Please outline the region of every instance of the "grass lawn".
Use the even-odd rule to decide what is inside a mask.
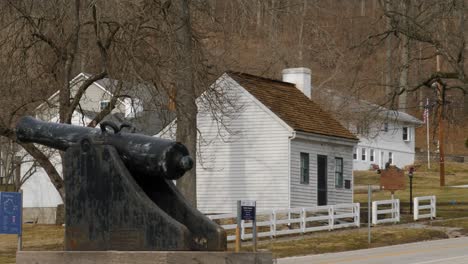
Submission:
[[[25,224],[23,227],[23,250],[62,250],[63,246],[64,233],[64,229],[62,226],[52,225],[41,225]],[[17,235],[6,235],[0,234],[0,264],[15,264],[15,257],[17,246]]]
[[[322,233],[310,236],[305,236],[301,238],[292,240],[283,240],[281,239],[269,241],[264,241],[258,246],[259,250],[266,250],[271,251],[276,258],[314,254],[334,252],[362,249],[407,243],[436,239],[442,239],[448,237],[443,231],[427,229],[423,228],[419,229],[401,228],[388,226],[377,229],[375,227],[372,232],[372,242],[370,247],[368,243],[368,235],[366,229],[355,229]],[[252,246],[247,247],[243,247],[243,251],[252,251]]]
[[[271,240],[264,240],[259,243],[259,250],[270,250],[275,257],[282,257],[342,251],[368,248],[367,239],[367,230],[363,229],[340,230],[331,232],[322,232],[296,237],[287,237]],[[422,167],[416,171],[413,181],[414,185],[413,196],[437,195],[437,219],[446,219],[446,221],[433,221],[433,226],[458,227],[464,229],[464,234],[468,234],[468,189],[461,188],[439,187],[439,176],[437,168],[429,170]],[[428,228],[413,228],[389,225],[372,228],[372,247],[376,247],[434,239],[448,238],[445,232]],[[38,225],[24,224],[23,242],[24,250],[61,250],[63,246],[64,228],[60,226],[50,225]],[[468,164],[447,163],[446,186],[461,185],[468,184]],[[11,264],[15,263],[15,255],[17,244],[17,238],[13,235],[0,235],[0,263]],[[355,185],[379,185],[379,175],[374,172],[355,172]],[[407,214],[409,210],[409,186],[405,191],[396,191],[395,196],[400,199],[403,212],[402,217],[402,222],[413,222],[411,215]],[[367,193],[355,193],[354,200],[361,203],[361,211],[367,211]],[[373,200],[389,199],[392,195],[387,191],[378,191],[373,193]],[[245,246],[243,251],[251,251],[251,247]],[[234,245],[230,243],[230,251]],[[466,217],[458,219],[451,218]]]
[[[433,169],[427,170],[424,165],[415,172],[413,180],[413,197],[420,196],[436,195],[437,203],[437,217],[447,219],[447,218],[468,217],[468,188],[452,188],[447,186],[462,185],[468,185],[468,164],[458,163],[446,163],[446,187],[439,187],[439,177],[438,164],[433,164]],[[354,172],[355,185],[379,185],[380,176],[376,172],[366,171]],[[395,192],[395,197],[400,199],[403,214],[409,214],[409,181],[408,181],[406,190]],[[373,193],[373,200],[383,200],[392,198],[390,191],[378,191]],[[355,202],[360,202],[362,207],[367,208],[367,193],[355,193]]]
[[[282,238],[274,240],[264,240],[260,242],[259,249],[272,251],[274,257],[282,257],[302,255],[369,248],[367,241],[367,231],[364,229],[350,229],[331,232],[322,232],[298,237]],[[447,235],[441,231],[421,228],[417,229],[402,228],[395,226],[382,227],[374,228],[372,232],[372,242],[371,247],[375,247],[420,241],[426,240],[447,238]],[[50,225],[29,225],[24,225],[23,250],[61,250],[63,246],[64,229],[62,226]],[[14,264],[17,244],[17,237],[14,235],[0,235],[0,263],[5,264]],[[249,246],[245,246],[242,251],[250,251],[253,249]],[[234,243],[230,243],[230,249],[231,251]]]

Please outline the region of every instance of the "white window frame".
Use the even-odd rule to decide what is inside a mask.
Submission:
[[[335,157],[335,188],[340,189],[344,188],[344,163],[343,158],[339,157]],[[338,160],[340,160],[341,164],[340,165],[342,166],[338,166]]]
[[[375,160],[375,151],[374,149],[370,149],[369,154],[369,161],[374,162]]]
[[[402,137],[403,141],[411,141],[411,135],[410,131],[411,131],[409,127],[408,126],[404,126],[403,128],[402,126]],[[406,130],[406,139],[405,136],[405,128]]]
[[[367,161],[367,149],[365,148],[361,148],[361,161]]]
[[[394,165],[394,156],[392,152],[389,152],[389,159],[390,165]]]
[[[358,148],[356,147],[354,148],[353,149],[353,160],[358,160]]]

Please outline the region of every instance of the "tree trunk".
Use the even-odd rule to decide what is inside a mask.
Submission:
[[[176,88],[176,108],[177,124],[176,139],[187,147],[194,161],[194,167],[181,178],[177,182],[177,186],[182,193],[192,206],[196,206],[196,163],[197,117],[197,107],[195,101],[194,80],[194,69],[192,61],[192,35],[189,0],[178,0],[177,6],[179,10],[181,26],[177,27],[176,36],[176,50],[177,54],[176,71],[176,78],[175,82]]]
[[[393,84],[392,75],[392,34],[388,35],[385,42],[386,42],[386,69],[385,84],[386,94],[389,95],[392,93],[392,82]],[[387,17],[387,27],[389,31],[391,28],[391,19]],[[386,2],[385,4],[385,8],[388,13],[390,10],[390,3]]]
[[[404,89],[406,90],[408,87],[408,82],[409,62],[409,58],[410,50],[409,52],[410,46],[409,48],[410,43],[409,38],[405,36],[402,36],[401,60],[402,69],[400,74],[399,85],[399,90]],[[406,91],[401,94],[400,95],[398,99],[398,106],[400,111],[405,112],[406,112],[407,106],[407,91]]]
[[[399,86],[398,92],[404,89],[405,91],[399,95],[398,102],[398,109],[403,112],[406,112],[407,106],[407,96],[408,82],[408,78],[410,58],[410,41],[408,37],[402,34],[401,47],[401,60],[400,64],[402,67],[399,80]],[[402,1],[400,8],[401,8],[403,13],[408,16],[411,6],[408,1]],[[405,26],[409,32],[408,21],[405,19]]]

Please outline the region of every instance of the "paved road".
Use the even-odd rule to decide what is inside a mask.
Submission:
[[[391,264],[395,263],[400,264],[429,264],[448,263],[453,264],[468,263],[468,237],[447,239],[398,245],[394,246],[360,250],[336,253],[286,258],[278,259],[277,264],[339,264],[343,263],[348,264]]]

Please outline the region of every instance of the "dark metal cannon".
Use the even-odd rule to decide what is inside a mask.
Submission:
[[[138,134],[121,132],[122,127],[118,127],[114,124],[109,122],[102,122],[101,129],[68,125],[66,124],[45,122],[29,117],[24,117],[17,124],[17,138],[23,142],[32,142],[41,144],[56,149],[64,151],[84,139],[93,140],[100,144],[109,145],[115,147],[121,158],[132,174],[147,177],[162,177],[168,179],[176,179],[181,177],[184,173],[192,168],[193,162],[189,155],[188,150],[180,143],[169,140]],[[112,128],[113,133],[109,133],[108,127]]]
[[[65,248],[69,250],[208,250],[226,250],[226,236],[225,231],[197,210],[189,205],[177,189],[172,180],[182,177],[184,173],[192,168],[193,162],[185,146],[173,141],[139,134],[122,132],[123,124],[119,127],[110,122],[102,122],[100,129],[45,122],[29,117],[24,117],[17,124],[16,133],[19,141],[37,143],[56,149],[65,151],[64,174],[66,197],[65,205],[66,209]]]

